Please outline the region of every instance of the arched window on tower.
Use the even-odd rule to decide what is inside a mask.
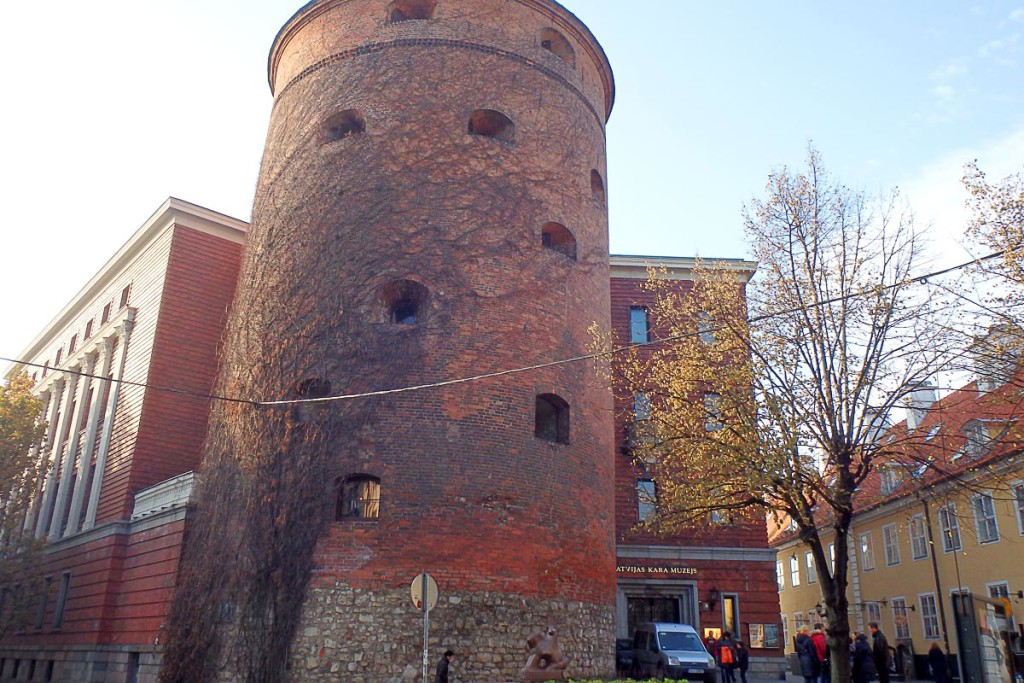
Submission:
[[[542,48],[551,52],[565,62],[572,66],[575,66],[575,52],[571,44],[562,33],[553,28],[547,27],[542,29],[539,36],[540,42]]]
[[[535,408],[535,436],[544,440],[564,444],[569,444],[570,424],[570,415],[569,404],[562,398],[554,394],[541,394],[536,397]]]
[[[479,109],[471,113],[468,123],[468,132],[474,135],[493,138],[510,143],[515,141],[515,125],[509,117],[498,111],[487,109]]]
[[[336,113],[327,118],[322,125],[322,137],[324,142],[332,142],[365,133],[365,119],[357,109],[347,109]]]
[[[347,519],[374,519],[379,517],[380,509],[380,480],[376,477],[360,474],[336,479],[336,521]]]
[[[381,297],[382,301],[383,322],[399,325],[412,326],[420,324],[424,321],[428,307],[429,291],[421,284],[412,280],[402,279],[393,281],[383,288]]]
[[[436,0],[393,0],[388,7],[388,23],[397,23],[412,20],[429,20],[434,18],[437,2]]]
[[[603,204],[606,196],[604,182],[602,176],[596,169],[592,169],[591,174],[591,182],[592,196],[597,200]]]
[[[542,245],[546,248],[559,253],[575,261],[577,253],[577,247],[575,238],[570,230],[560,223],[554,222],[548,222],[543,225],[542,230]]]

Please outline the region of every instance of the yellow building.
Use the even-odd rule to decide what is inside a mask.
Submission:
[[[850,623],[855,632],[867,631],[869,622],[877,621],[896,652],[896,670],[919,678],[928,676],[924,656],[933,641],[968,664],[968,681],[1010,681],[1021,660],[1021,621],[1024,617],[1024,467],[1021,456],[1024,441],[1018,421],[1024,409],[1019,382],[1000,384],[983,378],[937,401],[930,387],[915,392],[907,420],[887,429],[878,438],[889,439],[900,452],[874,472],[859,489],[850,537]],[[800,627],[826,621],[818,612],[822,602],[812,554],[795,536],[795,530],[784,525],[774,533],[782,624],[789,653],[793,650],[793,636]],[[819,531],[830,552],[832,531],[824,522]],[[971,674],[972,661],[983,670],[977,677]]]

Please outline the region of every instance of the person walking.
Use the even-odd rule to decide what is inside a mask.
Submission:
[[[445,651],[444,655],[439,661],[436,668],[434,683],[449,683],[449,667],[455,653],[450,649]]]
[[[716,645],[718,661],[722,677],[722,683],[735,683],[735,679],[733,671],[736,663],[735,648],[735,643],[731,640],[731,631],[725,631],[719,640]]]
[[[863,633],[858,633],[854,641],[852,656],[852,677],[854,683],[868,683],[873,679],[875,672],[874,658],[871,646],[867,643],[867,636]]]
[[[889,660],[889,647],[887,639],[883,632],[880,630],[877,622],[869,622],[869,628],[871,631],[873,640],[872,649],[875,666],[880,683],[890,683]]]
[[[947,656],[938,642],[933,642],[927,654],[927,661],[935,683],[949,683],[949,672]]]
[[[747,683],[746,673],[749,666],[749,653],[742,640],[736,640],[735,643],[736,648],[735,651],[736,667],[740,673],[740,683]]]
[[[804,624],[801,628],[796,638],[795,648],[797,653],[800,665],[800,672],[806,683],[815,683],[819,673],[818,660],[814,645],[810,635],[810,628]]]
[[[830,683],[830,664],[826,633],[822,623],[815,623],[814,630],[811,634],[811,638],[814,645],[819,667],[819,683]]]

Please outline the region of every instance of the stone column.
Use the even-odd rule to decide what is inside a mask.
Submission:
[[[104,426],[97,457],[95,477],[90,493],[85,521],[82,526],[82,531],[92,528],[95,524],[104,475],[105,466],[109,452],[114,424],[114,420],[125,364],[129,340],[133,324],[134,315],[130,310],[127,317],[115,332],[115,336],[120,336],[120,345],[113,377],[113,382],[105,410]]]
[[[91,456],[95,446],[99,421],[103,388],[109,382],[108,375],[110,371],[113,339],[105,339],[99,350],[95,367],[99,368],[97,375],[102,378],[94,383],[95,391],[87,420],[87,430],[80,451],[78,474],[72,496],[68,523],[64,536],[78,532],[85,494],[89,490]]]
[[[81,441],[80,434],[86,408],[88,393],[91,383],[90,378],[95,362],[95,356],[88,356],[82,364],[76,366],[78,372],[82,373],[78,378],[74,409],[74,413],[71,417],[71,427],[60,473],[60,484],[57,490],[57,496],[49,531],[49,539],[57,540],[63,537],[62,529],[64,516],[70,500],[70,491],[76,456]]]
[[[64,425],[68,418],[67,407],[77,382],[77,376],[69,376],[56,381],[53,391],[54,401],[51,407],[47,443],[49,447],[47,474],[42,503],[36,525],[35,534],[37,538],[42,538],[46,533],[50,521],[57,482],[56,464],[60,456],[61,450],[61,437]]]
[[[34,533],[37,516],[41,506],[42,488],[37,488],[33,493],[33,499],[26,513],[23,529],[24,533]],[[30,461],[38,466],[40,459],[43,458],[43,445],[49,442],[47,440],[49,431],[49,427],[43,441],[39,444],[33,445],[31,452]],[[44,413],[49,414],[53,411],[53,406],[56,400],[54,396],[54,391],[51,389],[41,394],[40,398],[46,406]],[[51,420],[47,425],[53,425]]]

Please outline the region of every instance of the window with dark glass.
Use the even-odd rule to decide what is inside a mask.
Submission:
[[[569,404],[562,398],[554,394],[543,394],[536,397],[535,406],[535,436],[546,441],[565,444],[569,444]]]

